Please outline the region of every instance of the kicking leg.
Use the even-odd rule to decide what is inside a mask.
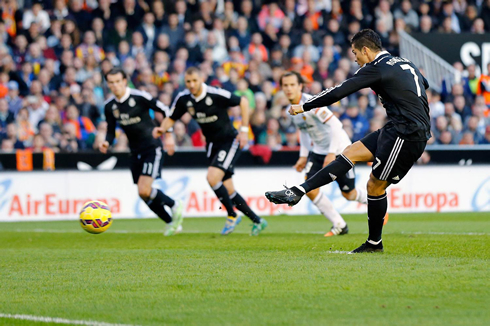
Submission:
[[[327,184],[337,179],[337,176],[344,175],[351,169],[354,167],[354,163],[371,161],[374,159],[373,155],[362,142],[358,141],[349,146],[332,162],[302,184],[285,190],[273,192],[266,192],[266,197],[272,202],[278,204],[287,204],[290,206],[294,206],[299,202],[303,195],[312,190]]]

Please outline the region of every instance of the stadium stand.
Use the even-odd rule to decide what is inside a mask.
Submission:
[[[313,94],[334,86],[355,73],[358,68],[349,49],[349,38],[362,28],[373,28],[381,35],[384,47],[393,54],[399,55],[400,32],[455,34],[466,33],[479,34],[490,33],[490,1],[367,1],[309,0],[261,1],[257,0],[231,1],[93,0],[52,0],[42,1],[20,0],[0,0],[0,130],[1,152],[8,152],[26,148],[38,153],[49,147],[56,152],[74,152],[95,149],[104,138],[106,127],[102,106],[109,93],[102,75],[114,66],[121,66],[129,76],[131,87],[147,91],[169,106],[175,95],[184,88],[183,73],[188,66],[199,66],[205,74],[207,82],[247,97],[252,105],[250,143],[269,146],[272,150],[293,149],[298,145],[297,131],[285,111],[288,101],[279,89],[279,76],[288,69],[300,72],[307,81],[306,91]],[[443,81],[429,92],[433,134],[430,144],[474,145],[490,143],[490,67],[463,66],[462,62],[449,62],[462,77],[445,88]],[[332,110],[341,120],[349,136],[355,141],[384,124],[387,117],[376,95],[370,90],[366,89],[332,106]],[[203,147],[204,141],[198,126],[187,114],[176,127],[174,132],[179,148]],[[115,151],[127,151],[127,138],[119,129]],[[236,126],[240,125],[238,115],[229,110]]]

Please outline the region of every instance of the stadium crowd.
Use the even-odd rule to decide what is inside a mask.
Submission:
[[[287,70],[299,71],[305,79],[305,91],[314,94],[342,82],[358,69],[349,50],[349,38],[362,28],[373,28],[381,35],[384,47],[393,54],[398,54],[398,32],[402,30],[429,33],[490,33],[490,0],[471,1],[457,0],[453,1],[327,0],[240,1],[158,0],[68,0],[0,0],[0,130],[1,150],[6,152],[29,147],[35,152],[48,148],[63,152],[93,150],[105,137],[106,124],[104,120],[103,105],[109,94],[103,76],[114,66],[122,66],[129,77],[131,87],[147,91],[170,107],[174,96],[184,88],[184,71],[191,66],[198,66],[204,73],[207,83],[247,97],[251,108],[250,143],[267,145],[273,150],[298,148],[298,132],[286,113],[288,101],[280,90],[279,77]],[[433,124],[433,136],[429,144],[490,144],[490,75],[477,75],[474,64],[465,69],[460,62],[455,65],[463,74],[463,81],[444,93],[428,92]],[[386,115],[375,94],[368,88],[331,106],[331,110],[340,118],[349,136],[355,141],[385,124]],[[175,140],[179,147],[201,147],[205,142],[198,126],[187,113],[174,127]],[[119,130],[114,151],[128,151],[127,137]],[[229,113],[238,128],[240,124],[239,109],[232,108]]]

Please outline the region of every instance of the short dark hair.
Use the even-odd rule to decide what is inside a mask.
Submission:
[[[185,74],[188,75],[196,73],[197,74],[200,76],[201,74],[201,72],[199,68],[195,67],[190,67],[186,70]]]
[[[110,75],[122,74],[123,79],[127,79],[127,76],[125,72],[122,68],[118,67],[113,67],[115,68],[110,69],[104,76],[107,81],[107,77]]]
[[[351,41],[351,45],[352,43],[356,49],[361,49],[365,46],[372,50],[377,51],[382,51],[382,45],[380,36],[374,31],[370,29],[363,29],[354,35]]]
[[[304,81],[302,77],[298,72],[294,71],[290,71],[285,73],[280,77],[280,85],[282,88],[282,84],[283,78],[292,76],[296,76],[299,85],[304,84]]]

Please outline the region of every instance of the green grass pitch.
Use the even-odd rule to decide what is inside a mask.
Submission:
[[[249,237],[250,223],[246,218],[230,236],[219,236],[225,218],[190,219],[184,220],[184,233],[168,238],[162,237],[163,223],[156,219],[134,220],[116,220],[106,233],[98,235],[86,234],[75,221],[61,222],[0,223],[0,314],[20,314],[112,323],[147,325],[264,325],[490,325],[490,213],[472,213],[442,214],[392,214],[384,230],[385,254],[346,255],[342,252],[354,249],[367,238],[366,216],[357,215],[345,216],[351,231],[349,235],[329,238],[322,237],[331,225],[321,216],[280,216],[267,218],[270,226],[258,237]],[[47,325],[30,321],[0,318],[0,325]]]

